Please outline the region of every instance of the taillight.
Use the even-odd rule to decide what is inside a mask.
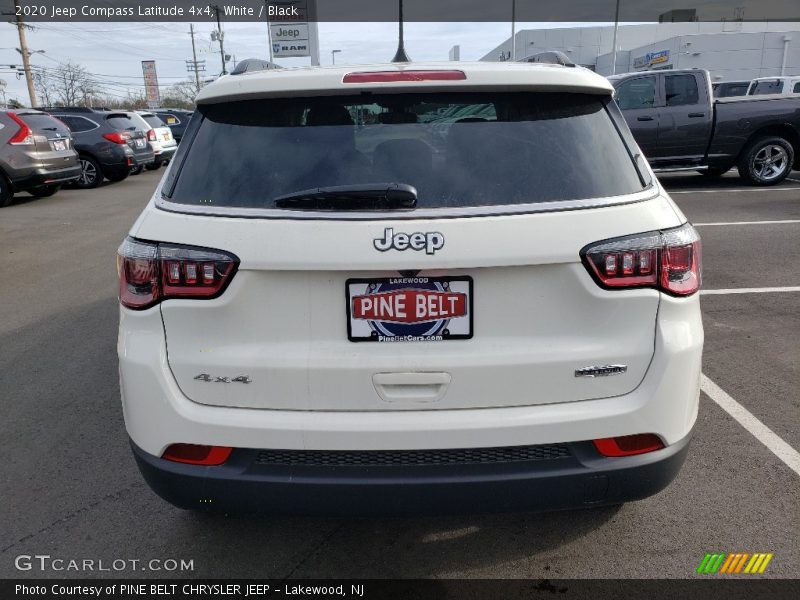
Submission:
[[[581,251],[582,260],[592,276],[602,287],[610,289],[652,287],[677,296],[687,296],[697,292],[701,284],[701,242],[697,232],[691,225],[687,224],[675,229],[638,234],[590,244]]]
[[[162,458],[175,462],[198,465],[213,466],[223,465],[229,458],[233,448],[229,447],[199,445],[191,444],[172,444],[167,449],[162,456]]]
[[[592,440],[599,454],[608,457],[621,457],[642,454],[662,449],[665,447],[661,439],[656,434],[637,434],[625,436]]]
[[[33,145],[35,142],[33,132],[24,120],[22,119],[14,113],[9,112],[8,115],[20,128],[18,132],[8,141],[9,144],[14,145]]]
[[[395,82],[432,81],[466,80],[466,76],[464,72],[459,70],[406,70],[404,71],[386,71],[364,72],[355,72],[346,74],[343,79],[343,83],[372,83]]]
[[[231,254],[215,250],[193,247],[143,242],[128,237],[119,248],[117,261],[120,281],[119,297],[122,305],[132,309],[144,309],[170,298],[203,299],[216,297],[222,293],[232,279],[240,260]]]
[[[156,141],[157,137],[156,138],[156,133],[154,129],[151,129],[147,131],[147,137],[148,141]]]
[[[103,134],[104,138],[112,142],[119,144],[126,144],[130,138],[130,134],[126,132],[113,132],[111,133]]]

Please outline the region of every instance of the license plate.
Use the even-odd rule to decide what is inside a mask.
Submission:
[[[472,292],[473,283],[471,277],[394,277],[377,279],[347,279],[346,284],[348,339],[353,342],[390,342],[435,341],[470,339],[473,333]]]
[[[163,136],[163,140],[165,141],[169,141],[171,138],[171,134],[169,133],[164,133]]]
[[[67,149],[66,142],[65,140],[53,140],[52,142],[53,146],[53,150],[58,151],[63,151]]]
[[[167,120],[167,124],[170,125],[174,124],[178,121],[176,119],[172,117],[168,117]]]
[[[146,141],[143,139],[136,139],[135,142],[136,148],[144,148],[146,144]]]

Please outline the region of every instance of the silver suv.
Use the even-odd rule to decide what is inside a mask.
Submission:
[[[40,111],[30,109],[0,110],[0,207],[9,206],[16,192],[25,191],[36,197],[46,197],[55,194],[62,184],[75,180],[81,173],[77,152],[73,148],[70,131],[61,121]]]

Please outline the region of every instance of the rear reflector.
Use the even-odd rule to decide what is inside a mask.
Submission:
[[[233,448],[229,447],[212,446],[189,444],[171,444],[163,454],[162,458],[175,462],[198,465],[213,466],[223,465],[229,458]]]
[[[637,434],[612,438],[608,438],[593,440],[594,445],[600,454],[607,457],[621,457],[642,454],[658,450],[663,449],[664,445],[660,438],[654,434]]]
[[[701,245],[699,235],[691,225],[687,224],[675,229],[651,232],[607,240],[588,245],[581,252],[584,263],[592,276],[603,287],[609,289],[652,287],[676,296],[688,296],[698,291],[701,283]]]
[[[407,70],[403,71],[391,71],[359,72],[349,73],[344,76],[343,83],[372,83],[395,82],[432,81],[446,81],[465,80],[466,76],[463,71],[455,70]]]

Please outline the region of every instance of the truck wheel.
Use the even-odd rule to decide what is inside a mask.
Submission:
[[[757,139],[744,151],[737,166],[740,175],[744,180],[753,185],[764,186],[774,185],[780,183],[790,174],[794,159],[794,151],[790,143],[781,137],[771,136]]]
[[[702,170],[698,170],[699,173],[707,177],[712,178],[720,177],[729,171],[730,167],[728,168],[710,168]]]
[[[14,194],[10,185],[3,175],[4,174],[0,173],[0,209],[9,206],[12,202]]]

